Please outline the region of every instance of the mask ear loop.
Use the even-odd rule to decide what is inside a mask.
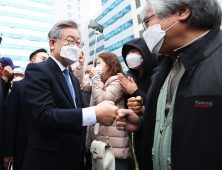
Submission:
[[[62,47],[59,42],[58,43],[56,39],[56,43],[61,47]],[[60,54],[56,49],[54,50],[59,54]]]
[[[166,32],[180,22],[178,21],[166,30],[164,31]]]

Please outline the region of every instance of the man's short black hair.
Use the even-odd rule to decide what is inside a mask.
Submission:
[[[39,52],[43,52],[47,54],[47,50],[43,48],[39,49],[33,52],[30,56],[30,60],[33,60],[35,58],[36,54],[41,53]]]
[[[127,47],[126,45],[126,50],[125,48],[126,54],[133,50],[137,49],[138,50],[136,47],[128,45]]]
[[[90,61],[87,66],[93,64],[93,61]]]

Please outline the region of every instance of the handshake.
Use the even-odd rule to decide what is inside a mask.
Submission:
[[[95,105],[95,109],[97,121],[98,122],[104,125],[108,126],[112,125],[115,120],[116,120],[116,126],[118,130],[130,131],[130,132],[138,130],[140,126],[140,121],[138,115],[142,115],[144,111],[143,105],[143,101],[141,97],[140,96],[138,97],[133,97],[129,99],[127,105],[129,109],[119,109],[119,108],[115,106],[114,102],[108,101],[101,102],[101,103],[96,106]]]

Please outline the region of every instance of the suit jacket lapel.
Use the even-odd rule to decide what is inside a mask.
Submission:
[[[64,76],[61,70],[55,61],[49,57],[48,60],[45,61],[47,61],[49,65],[55,73],[55,74],[59,80],[60,83],[67,97],[74,108],[75,108],[73,99],[71,95],[70,91]]]
[[[70,74],[71,79],[74,89],[76,97],[75,101],[78,109],[79,108],[81,107],[81,103],[79,94],[80,93],[76,90],[79,89],[77,85],[77,83],[75,79],[76,79],[73,74]]]

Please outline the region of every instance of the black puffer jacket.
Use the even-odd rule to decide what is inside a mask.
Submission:
[[[222,130],[221,126],[222,122],[222,63],[222,32],[219,27],[215,26],[200,40],[184,51],[177,54],[185,68],[185,72],[181,79],[177,89],[174,109],[172,129],[171,154],[171,164],[172,170],[189,170],[222,169],[221,163],[222,143]],[[153,144],[156,115],[157,101],[161,87],[170,71],[173,63],[172,58],[166,57],[158,68],[155,77],[147,95],[145,106],[145,112],[143,117],[140,117],[141,123],[140,130],[143,130],[143,170],[153,170],[152,157],[152,148]]]
[[[153,69],[157,67],[157,56],[156,54],[152,54],[149,50],[144,39],[142,38],[136,38],[124,44],[123,48],[122,49],[122,56],[127,66],[128,66],[126,60],[126,53],[128,48],[132,49],[133,50],[135,48],[139,50],[140,50],[144,59],[144,69],[142,77],[140,78],[137,71],[133,69],[129,69],[132,75],[134,80],[138,87],[138,91],[137,89],[131,96],[128,97],[135,97],[140,96],[145,100],[147,92],[151,84],[151,77],[153,73]]]

